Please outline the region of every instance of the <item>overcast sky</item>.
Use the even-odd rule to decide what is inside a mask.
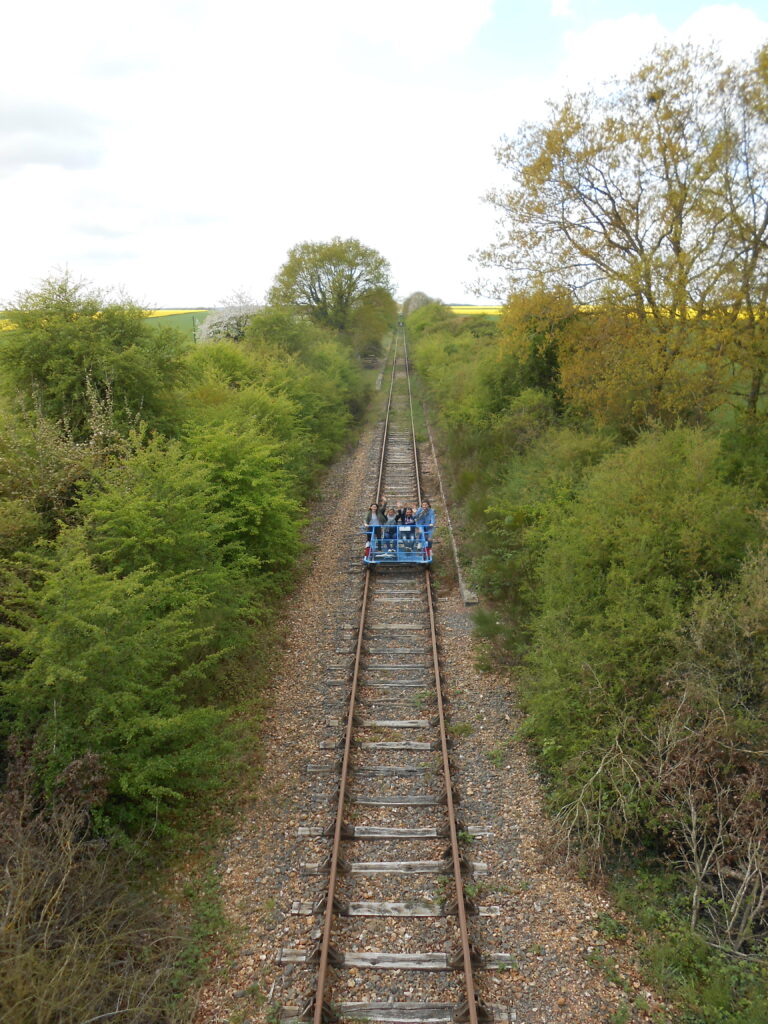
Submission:
[[[282,0],[137,0],[116,6],[100,0],[29,0],[4,6],[0,100],[0,304],[62,267],[104,288],[115,287],[151,307],[210,306],[241,290],[260,302],[293,243],[356,236],[389,259],[400,297],[419,289],[448,302],[477,301],[470,292],[475,272],[467,257],[494,237],[494,217],[480,197],[500,179],[493,152],[501,137],[541,115],[545,100],[625,72],[664,39],[717,42],[728,58],[749,57],[768,37],[768,0],[714,6],[683,0]]]

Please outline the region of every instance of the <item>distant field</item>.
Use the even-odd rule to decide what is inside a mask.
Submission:
[[[478,305],[467,304],[463,305],[452,305],[447,308],[454,314],[463,316],[474,315],[484,315],[497,316],[501,314],[503,307],[499,305]]]
[[[194,338],[196,329],[200,326],[207,316],[210,310],[206,308],[198,308],[194,309],[176,309],[148,310],[148,319],[162,326],[172,326]],[[6,319],[2,319],[2,311],[0,311],[0,330],[13,329],[13,324]]]
[[[181,309],[151,310],[148,314],[148,319],[155,322],[159,326],[172,326],[190,337],[194,338],[197,329],[205,319],[210,311],[206,308],[199,308],[195,309]]]

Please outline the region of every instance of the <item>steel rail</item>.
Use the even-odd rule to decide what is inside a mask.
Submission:
[[[397,359],[397,350],[398,340],[396,333],[395,338],[392,365],[392,371],[390,381],[381,450],[381,455],[379,463],[379,469],[376,487],[376,502],[379,503],[381,496],[381,486],[383,477],[388,436],[390,415],[391,411]],[[366,566],[367,572],[370,566]]]
[[[340,779],[339,793],[331,856],[323,931],[321,939],[313,1020],[315,1024],[323,1024],[323,1015],[325,1010],[324,997],[330,949],[330,941],[339,864],[345,803],[354,724],[354,714],[357,691],[370,579],[370,571],[365,572],[363,596],[358,629],[353,675],[350,694]]]
[[[410,367],[405,330],[403,326],[403,343],[409,404],[413,453],[414,460],[417,495],[417,504],[420,508],[422,502],[422,498],[418,454],[413,408],[412,391],[411,386]]]
[[[470,1024],[478,1024],[478,1008],[474,983],[471,945],[469,935],[463,877],[448,747],[444,699],[442,689],[430,572],[427,567],[424,575],[430,624],[430,631],[442,761],[454,880],[461,946],[462,963],[465,980],[467,999],[467,1018]],[[403,328],[403,345],[405,359],[416,479],[419,506],[421,502],[420,470],[416,437],[407,342]]]
[[[326,1009],[324,998],[331,945],[330,941],[339,868],[344,812],[351,754],[358,684],[370,580],[370,567],[366,565],[363,594],[360,612],[352,680],[350,689],[339,788],[329,869],[329,881],[327,891],[322,935],[320,940],[318,970],[313,1013],[313,1024],[323,1024],[323,1015]],[[390,385],[388,394],[376,492],[378,503],[383,477],[396,368],[398,340],[395,336]]]
[[[445,716],[445,711],[440,672],[430,573],[426,570],[424,574],[427,594],[427,603],[429,612],[433,662],[438,710],[439,728],[448,821],[449,825],[451,855],[456,896],[456,908],[459,924],[462,960],[467,996],[467,1018],[470,1024],[478,1024],[478,1008],[474,983],[471,945],[469,938],[469,931],[455,808],[451,777]]]
[[[323,1024],[332,1014],[324,999],[331,949],[331,933],[334,914],[349,770],[355,721],[355,711],[371,575],[370,568],[366,566],[346,724],[337,806],[329,868],[329,876],[322,934],[319,947],[318,970],[313,1009],[313,1024]],[[465,1020],[470,1024],[479,1024],[478,1006],[474,983],[472,957],[454,797],[451,778],[444,699],[442,689],[430,573],[425,566],[424,576],[429,617],[431,646],[438,714],[438,721],[452,864],[461,946],[461,956],[466,992]],[[397,358],[397,340],[396,336],[377,485],[377,497],[380,493],[384,468]],[[408,387],[415,474],[419,505],[422,501],[407,347],[403,329],[403,346]]]

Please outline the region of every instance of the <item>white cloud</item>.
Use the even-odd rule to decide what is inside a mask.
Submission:
[[[249,4],[241,0],[140,0],[120,9],[97,0],[31,0],[10,7],[4,22],[5,53],[0,69],[0,95],[9,96],[0,161],[13,166],[0,191],[0,219],[6,244],[0,252],[0,307],[4,298],[64,264],[101,286],[124,286],[128,293],[151,304],[214,303],[237,285],[261,299],[290,246],[300,240],[353,235],[390,258],[401,291],[424,290],[448,300],[461,298],[472,271],[465,256],[492,238],[492,212],[478,200],[498,175],[492,147],[522,119],[540,117],[545,97],[625,72],[665,36],[664,15],[618,18],[562,35],[564,56],[556,75],[522,78],[513,66],[484,77],[477,69],[491,37],[493,0],[394,0],[385,8],[358,0],[287,0]],[[739,41],[750,52],[765,36],[766,24],[745,8],[709,6],[675,30]],[[549,53],[557,52],[561,25],[550,18]],[[566,0],[553,0],[552,12],[563,17],[572,9]]]
[[[694,13],[672,33],[672,38],[677,42],[691,41],[703,47],[715,45],[727,61],[749,59],[758,48],[768,40],[767,10],[762,18],[752,10],[737,4],[707,6]]]
[[[563,18],[568,17],[573,13],[572,8],[572,0],[551,0],[551,15],[556,18]]]
[[[419,61],[430,61],[462,51],[470,44],[477,33],[491,19],[494,0],[388,0],[385,13],[378,4],[362,3],[358,0],[343,0],[342,6],[349,28],[373,41],[388,43],[399,53]]]
[[[75,107],[21,101],[17,103],[0,103],[0,174],[7,174],[33,164],[47,164],[68,169],[82,169],[96,166],[101,159],[102,147],[99,137],[99,121],[87,112]]]
[[[564,45],[565,55],[556,77],[560,84],[572,90],[580,90],[590,85],[596,85],[614,76],[622,75],[633,68],[663,37],[664,31],[656,15],[631,14],[621,18],[599,21],[581,31],[567,31],[564,35]]]
[[[557,88],[578,91],[591,85],[596,87],[614,77],[623,78],[647,57],[655,46],[666,42],[681,43],[690,41],[704,47],[716,45],[726,60],[748,59],[762,43],[768,40],[768,23],[752,11],[735,4],[709,6],[702,8],[675,28],[664,24],[660,16],[631,14],[619,18],[601,20],[580,31],[572,30],[564,33],[564,57],[553,80]]]

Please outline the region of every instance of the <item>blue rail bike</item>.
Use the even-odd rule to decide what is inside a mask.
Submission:
[[[419,524],[382,524],[362,527],[362,531],[366,534],[366,543],[363,562],[368,565],[418,564],[424,565],[432,562],[432,537],[433,527]]]

